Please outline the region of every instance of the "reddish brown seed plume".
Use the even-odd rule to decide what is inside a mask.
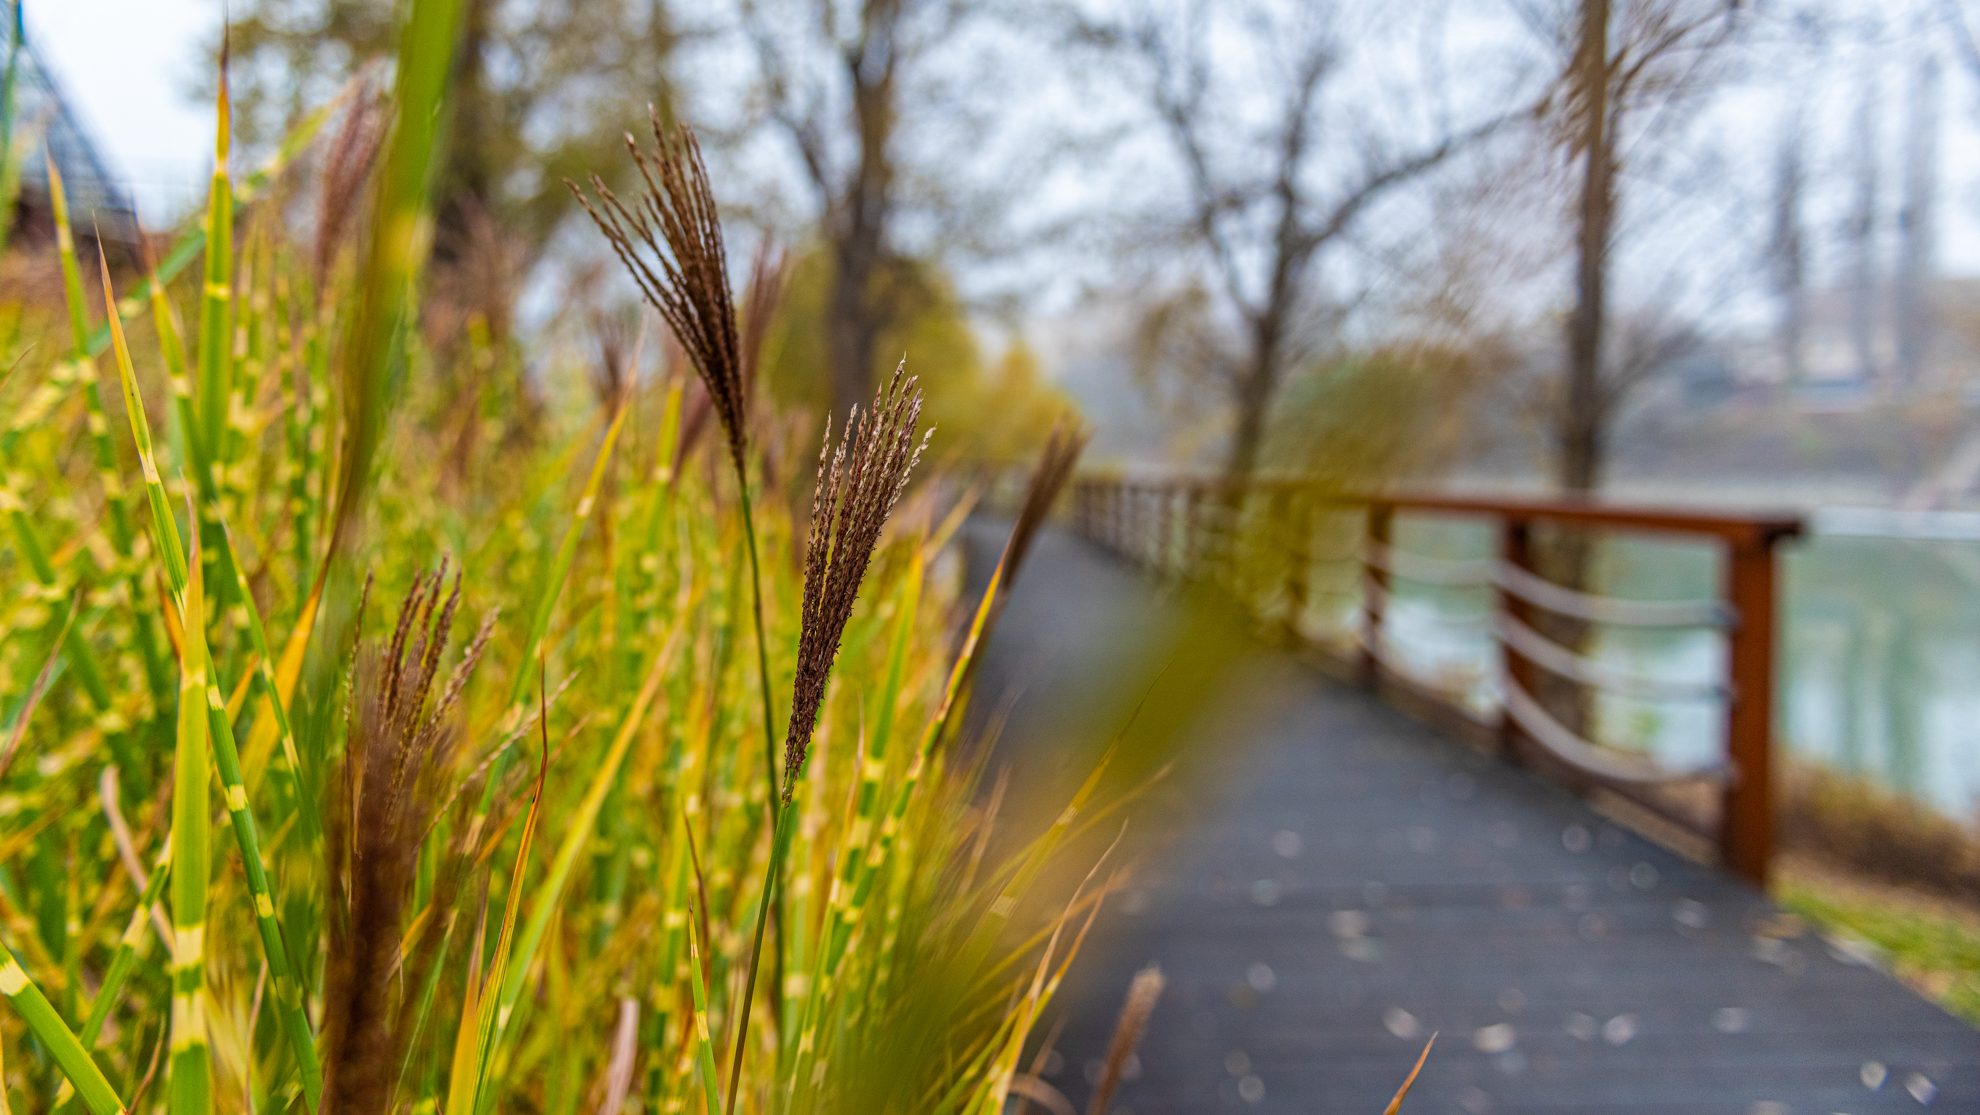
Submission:
[[[784,800],[788,803],[802,771],[833,661],[881,532],[928,440],[914,436],[923,400],[915,378],[907,376],[901,364],[864,414],[854,410],[834,451],[829,422],[822,445],[805,558],[800,637],[791,716],[785,746]]]
[[[728,280],[726,251],[713,195],[699,146],[691,128],[663,126],[656,112],[649,112],[654,148],[645,150],[629,133],[625,140],[642,186],[631,200],[622,199],[594,174],[588,191],[571,182],[570,187],[646,299],[666,321],[705,384],[737,469],[742,468],[747,440],[744,354]]]

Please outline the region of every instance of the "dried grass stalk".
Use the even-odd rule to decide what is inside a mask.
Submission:
[[[638,326],[621,315],[595,312],[590,317],[590,329],[597,352],[597,360],[592,366],[589,380],[595,399],[603,411],[610,413],[628,398],[637,379],[638,349]]]
[[[754,256],[743,298],[740,343],[740,368],[745,396],[754,391],[758,383],[763,352],[785,288],[789,270],[788,257],[765,239]]]
[[[1050,513],[1090,438],[1090,431],[1075,418],[1056,422],[1031,477],[1006,544],[1005,565],[1007,583],[1013,582],[1039,530]]]
[[[340,126],[325,152],[317,189],[317,221],[311,256],[313,278],[318,292],[325,292],[328,276],[363,195],[365,183],[383,145],[388,116],[384,102],[368,84],[356,92]]]
[[[926,433],[918,442],[914,435],[923,400],[916,378],[906,375],[903,361],[863,415],[855,408],[834,452],[829,419],[823,440],[806,549],[800,635],[791,714],[785,744],[784,800],[788,804],[806,756],[831,669],[863,579],[883,527],[927,443]]]
[[[575,183],[567,183],[650,304],[665,318],[706,386],[716,414],[722,424],[734,464],[741,471],[747,446],[745,366],[728,279],[726,250],[704,161],[691,128],[669,128],[649,109],[654,149],[644,150],[629,132],[626,144],[642,181],[642,189],[630,203],[621,199],[594,173],[589,194]]]
[[[1088,1106],[1088,1115],[1105,1115],[1129,1062],[1144,1036],[1149,1019],[1165,985],[1165,979],[1158,966],[1150,965],[1136,974],[1123,1005],[1104,1066]]]

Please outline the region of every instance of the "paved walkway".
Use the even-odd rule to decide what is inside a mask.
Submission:
[[[1159,962],[1169,981],[1116,1112],[1143,1115],[1229,1111],[1378,1114],[1432,1030],[1441,1035],[1405,1113],[1657,1113],[1764,1115],[1980,1110],[1980,1035],[1896,983],[1863,958],[1804,929],[1751,890],[1608,823],[1576,801],[1342,686],[1265,653],[1219,643],[1166,592],[1082,543],[1054,533],[1043,536],[990,648],[979,681],[979,707],[1009,711],[999,750],[1018,786],[1056,786],[1088,759],[1065,742],[1153,704],[1216,666],[1237,668],[1245,683],[1207,707],[1161,709],[1185,750],[1213,757],[1168,780],[1151,815],[1165,840],[1127,892],[1112,902],[1062,1002],[1068,1017],[1047,1077],[1081,1109],[1133,971]],[[970,529],[972,565],[980,570],[1002,532],[994,523]]]

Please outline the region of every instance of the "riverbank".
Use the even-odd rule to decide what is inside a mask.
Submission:
[[[1812,857],[1791,856],[1782,864],[1774,895],[1783,907],[1815,924],[1824,934],[1846,945],[1866,948],[1898,978],[1958,1017],[1980,1027],[1980,903],[1960,902],[1912,888],[1880,883]]]
[[[1782,859],[1774,894],[1784,907],[1820,926],[1830,936],[1867,947],[1900,978],[1953,1013],[1980,1026],[1980,831],[1867,782],[1802,762],[1790,770],[1783,787]]]

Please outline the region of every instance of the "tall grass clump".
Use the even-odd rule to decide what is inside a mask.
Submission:
[[[1038,1020],[1107,888],[1100,870],[1056,892],[1048,866],[1099,810],[1083,790],[1049,832],[997,841],[955,736],[971,661],[996,599],[962,600],[939,560],[959,516],[909,478],[925,440],[916,380],[897,371],[866,408],[832,423],[816,475],[783,480],[761,462],[809,458],[749,395],[781,268],[765,254],[743,299],[734,299],[712,187],[691,134],[654,124],[655,152],[634,147],[635,201],[594,180],[593,215],[697,376],[643,371],[644,338],[601,346],[607,366],[479,339],[448,355],[422,341],[420,291],[458,4],[410,3],[389,97],[356,82],[253,169],[237,167],[220,80],[212,196],[200,215],[124,274],[82,247],[55,173],[56,243],[64,281],[57,305],[9,307],[0,347],[0,622],[0,996],[0,1109],[79,1111],[541,1112],[1000,1111]],[[447,378],[526,358],[544,370],[545,414],[455,411]],[[711,414],[721,437],[695,443],[695,413]],[[603,387],[557,396],[560,381]]]

